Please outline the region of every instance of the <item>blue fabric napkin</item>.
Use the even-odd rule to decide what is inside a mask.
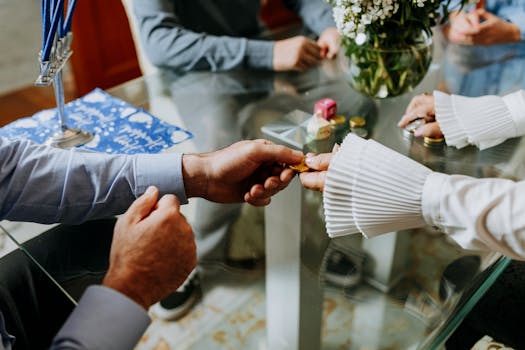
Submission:
[[[144,110],[135,107],[96,88],[95,90],[80,98],[65,105],[68,127],[92,132],[95,136],[88,144],[78,147],[87,150],[112,154],[158,153],[175,145],[191,139],[194,135],[189,131],[162,121]],[[28,139],[38,143],[44,143],[59,127],[58,116],[55,109],[41,111],[30,117],[17,120],[0,129],[0,136],[13,140],[20,139]]]

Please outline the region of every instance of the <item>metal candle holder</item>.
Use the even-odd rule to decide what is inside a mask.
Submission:
[[[51,53],[49,60],[44,61],[41,52],[39,56],[40,70],[40,74],[35,83],[36,86],[48,86],[53,84],[59,119],[59,130],[52,135],[45,143],[59,148],[70,148],[85,144],[93,138],[93,133],[76,128],[69,128],[67,125],[64,98],[64,94],[62,70],[67,62],[72,53],[71,47],[72,33],[68,32],[62,39],[55,36]]]

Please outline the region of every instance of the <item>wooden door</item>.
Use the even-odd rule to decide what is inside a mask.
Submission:
[[[105,89],[135,78],[141,75],[136,53],[127,18],[121,0],[78,0],[72,27],[73,35],[71,64],[78,92],[81,96],[97,87]]]

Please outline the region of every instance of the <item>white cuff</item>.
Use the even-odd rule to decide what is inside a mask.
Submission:
[[[328,170],[324,194],[324,207],[328,234],[332,237],[360,232],[367,237],[372,237],[379,234],[398,230],[424,226],[425,222],[423,218],[421,207],[421,199],[424,183],[431,170],[414,161],[371,140],[366,141],[350,133],[338,152],[332,160]]]
[[[405,229],[425,226],[421,208],[421,200],[424,183],[431,170],[415,161],[404,156],[370,139],[366,147],[361,154],[358,173],[354,182],[353,193],[353,207],[354,219],[359,230],[368,238],[384,233]]]
[[[451,96],[445,93],[438,91],[433,92],[435,103],[436,119],[445,137],[447,145],[456,147],[457,148],[462,148],[468,145],[468,137],[463,126],[457,116]]]
[[[490,95],[475,98],[456,95],[449,95],[436,91],[434,92],[435,100],[436,118],[445,137],[447,144],[461,148],[468,143],[473,144],[482,149],[488,148],[501,143],[509,138],[525,134],[525,102],[523,91],[519,91],[504,97]]]
[[[339,150],[334,156],[330,163],[326,178],[323,195],[323,203],[325,215],[327,232],[330,237],[342,236],[359,232],[355,224],[352,212],[352,190],[354,177],[357,173],[358,163],[360,154],[363,148],[367,141],[350,133],[344,140]]]

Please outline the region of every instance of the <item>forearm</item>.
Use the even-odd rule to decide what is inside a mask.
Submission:
[[[129,298],[111,289],[100,286],[89,287],[68,319],[54,339],[50,349],[57,350],[105,349],[110,350],[133,349],[150,323],[150,320],[145,310]]]
[[[491,250],[498,251],[508,256],[519,259],[525,259],[525,203],[521,196],[525,191],[525,182],[516,182],[504,179],[479,179],[458,175],[448,175],[433,173],[428,178],[424,186],[422,204],[423,214],[427,222],[440,228],[465,249]]]
[[[0,150],[2,171],[0,175],[0,218],[18,221],[31,221],[43,223],[65,222],[70,223],[78,223],[88,220],[120,214],[125,211],[135,198],[144,192],[149,185],[156,185],[162,194],[175,193],[184,204],[186,200],[182,178],[180,154],[124,156],[111,156],[102,154],[81,152],[75,150],[67,151],[39,145],[24,141],[12,142],[0,138]]]
[[[173,4],[163,1],[136,0],[134,4],[135,14],[140,26],[141,38],[148,56],[155,65],[184,71],[201,70],[221,71],[241,68],[272,69],[273,41],[254,40],[238,37],[210,35],[204,32],[198,33],[185,29],[175,16]]]
[[[503,97],[497,96],[485,96],[473,98],[456,95],[449,95],[438,91],[434,92],[435,101],[436,119],[445,137],[447,144],[459,148],[463,147],[469,144],[473,144],[483,149],[499,144],[509,138],[525,135],[525,90],[520,90]]]
[[[365,141],[351,134],[343,143],[340,150],[331,161],[326,180],[324,195],[324,202],[327,230],[331,236],[335,236],[360,232],[369,238],[383,233],[428,225],[437,226],[464,248],[469,249],[494,250],[515,258],[525,259],[525,203],[518,194],[525,192],[525,182],[515,182],[503,179],[476,179],[464,176],[435,173],[423,166],[371,140]]]

